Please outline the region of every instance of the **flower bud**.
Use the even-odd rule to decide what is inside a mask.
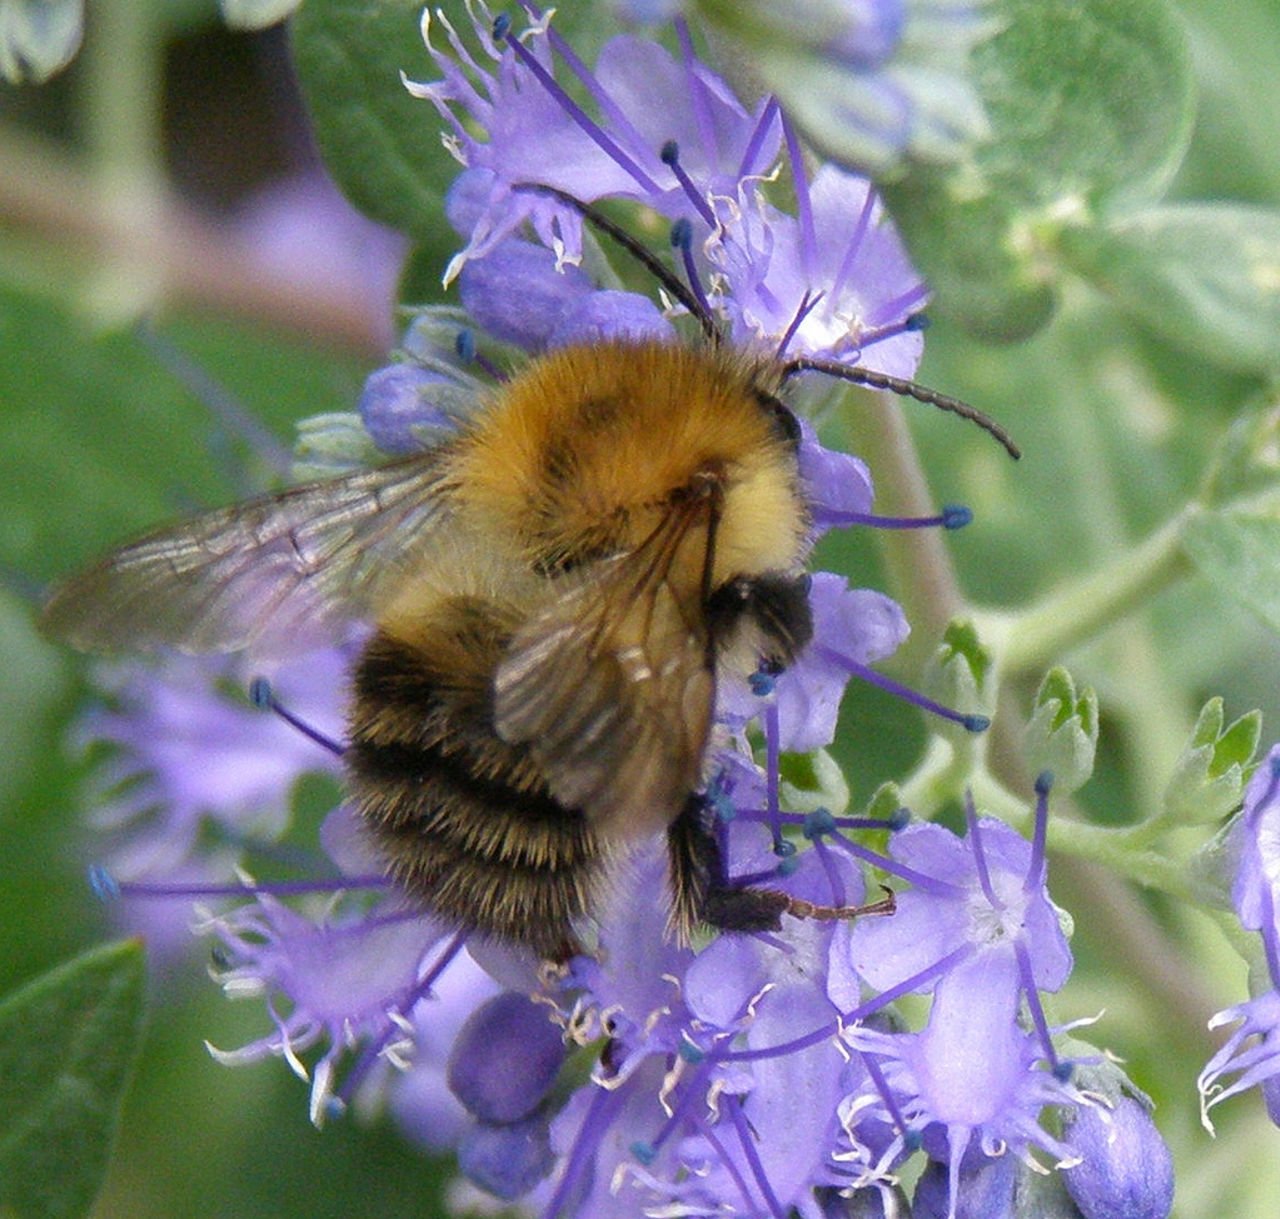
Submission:
[[[1164,794],[1165,807],[1169,816],[1183,823],[1202,823],[1216,821],[1239,805],[1243,794],[1245,775],[1254,757],[1260,739],[1261,713],[1253,710],[1223,730],[1223,700],[1216,696],[1205,704],[1198,717],[1190,738],[1179,756]]]
[[[969,717],[975,722],[988,721],[994,709],[993,656],[979,638],[972,622],[958,619],[948,624],[940,644],[926,666],[922,686],[929,696],[945,706]],[[930,729],[965,750],[971,746],[975,728],[934,716],[929,720]]]
[[[1064,668],[1055,667],[1047,673],[1036,694],[1031,718],[1024,732],[1024,753],[1032,773],[1053,772],[1055,789],[1061,794],[1069,794],[1083,785],[1092,774],[1098,736],[1098,697],[1090,687],[1077,693],[1071,674]]]
[[[408,364],[393,364],[377,370],[367,378],[358,406],[363,425],[379,449],[389,453],[408,453],[421,449],[429,433],[451,429],[451,417],[437,406],[438,399],[455,395],[457,385],[443,374]]]
[[[457,1152],[459,1169],[473,1183],[497,1197],[509,1201],[526,1193],[547,1176],[554,1164],[547,1121],[540,1113],[520,1122],[500,1126],[478,1122],[462,1136]]]
[[[1165,1219],[1171,1211],[1174,1187],[1173,1167],[1170,1152],[1151,1118],[1146,1105],[1132,1096],[1121,1095],[1110,1109],[1099,1106],[1079,1106],[1064,1119],[1064,1135],[1083,1160],[1079,1164],[1063,1170],[1065,1186],[1085,1219]]]
[[[512,1123],[527,1116],[539,1106],[557,1076],[566,1055],[560,1030],[549,1018],[547,1008],[516,992],[504,992],[487,1001],[471,1015],[457,1036],[448,1061],[447,1078],[451,1091],[471,1113],[487,1123]]]

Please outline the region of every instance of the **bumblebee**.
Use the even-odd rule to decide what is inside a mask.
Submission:
[[[44,610],[44,630],[82,650],[287,651],[324,640],[355,619],[375,624],[354,668],[346,763],[350,798],[394,881],[430,912],[455,925],[562,960],[581,950],[580,929],[597,905],[615,862],[632,844],[665,832],[670,866],[671,931],[685,938],[700,921],[736,932],[775,928],[783,914],[836,916],[853,911],[813,907],[778,891],[738,886],[726,875],[702,796],[717,684],[728,672],[786,668],[813,633],[804,567],[809,523],[797,465],[799,424],[780,398],[786,376],[812,367],[908,393],[975,417],[970,407],[865,370],[744,354],[719,341],[713,322],[672,275],[606,220],[575,204],[640,258],[701,321],[706,342],[608,341],[553,350],[498,386],[449,440],[392,464],[290,489],[197,517],[123,547],[57,590]]]

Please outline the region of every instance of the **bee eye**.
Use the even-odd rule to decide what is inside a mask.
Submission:
[[[757,399],[763,409],[769,416],[780,439],[793,446],[798,446],[801,439],[801,429],[795,414],[781,400],[762,390],[757,390]]]

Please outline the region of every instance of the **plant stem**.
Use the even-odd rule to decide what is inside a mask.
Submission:
[[[1071,646],[1090,638],[1190,570],[1181,545],[1183,529],[1196,508],[1189,507],[1137,546],[1081,580],[1061,590],[1006,623],[1001,657],[1006,676],[1034,674],[1059,659]]]

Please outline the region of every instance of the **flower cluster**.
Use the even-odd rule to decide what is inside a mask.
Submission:
[[[1082,1087],[1074,1073],[1091,1055],[1064,1054],[1044,1001],[1071,973],[1063,916],[1049,900],[1044,846],[1050,779],[1039,782],[1032,842],[969,805],[962,837],[891,807],[855,817],[825,755],[847,680],[866,676],[977,732],[986,720],[929,703],[869,669],[903,642],[908,624],[893,600],[820,572],[809,588],[815,639],[793,667],[721,689],[706,795],[728,875],[824,908],[875,902],[868,877],[899,890],[895,916],[848,922],[787,919],[780,932],[722,936],[696,948],[668,939],[663,856],[656,843],[626,861],[598,921],[595,950],[555,972],[504,946],[472,941],[408,906],[380,872],[349,807],[338,806],[321,827],[318,880],[270,884],[242,872],[237,906],[201,912],[228,995],[266,997],[271,1029],[251,1045],[217,1054],[231,1062],[278,1055],[310,1083],[314,1121],[356,1100],[383,1099],[418,1140],[456,1150],[463,1174],[487,1191],[545,1214],[804,1216],[894,1212],[903,1162],[921,1151],[929,1161],[917,1198],[919,1213],[1008,1215],[1037,1155],[1064,1171],[1055,1179],[1087,1216],[1137,1196],[1131,1215],[1164,1215],[1168,1198],[1133,1181],[1158,1139],[1140,1103]],[[473,32],[424,18],[424,33],[440,79],[407,87],[437,109],[461,166],[447,213],[464,245],[450,267],[465,310],[423,310],[410,329],[400,361],[370,378],[360,410],[366,434],[387,452],[406,452],[448,430],[501,360],[601,338],[675,336],[693,321],[736,344],[909,377],[922,351],[919,312],[927,295],[868,182],[828,164],[809,176],[798,136],[772,96],[747,109],[694,52],[688,29],[676,26],[676,54],[635,35],[611,40],[591,71],[531,3],[522,30],[475,3]],[[117,743],[128,760],[112,770],[114,821],[129,828],[159,807],[172,892],[210,893],[210,839],[193,828],[212,823],[222,874],[281,828],[262,821],[264,804],[281,814],[292,779],[341,752],[327,714],[279,681],[233,711],[199,667],[167,671],[85,732]],[[622,199],[670,223],[679,273],[661,280],[672,300],[625,290],[566,196],[584,203]],[[826,450],[806,422],[798,455],[815,534],[833,526],[958,526],[968,514],[956,508],[924,522],[875,517],[870,473],[856,458]],[[138,840],[113,862],[127,894],[163,869],[135,868]],[[163,754],[165,707],[183,697],[181,756]],[[276,709],[308,733],[268,744],[262,708]],[[806,791],[783,782],[783,755],[815,754]],[[767,192],[785,159],[794,212],[781,211]],[[338,676],[313,659],[307,675],[339,691]]]

